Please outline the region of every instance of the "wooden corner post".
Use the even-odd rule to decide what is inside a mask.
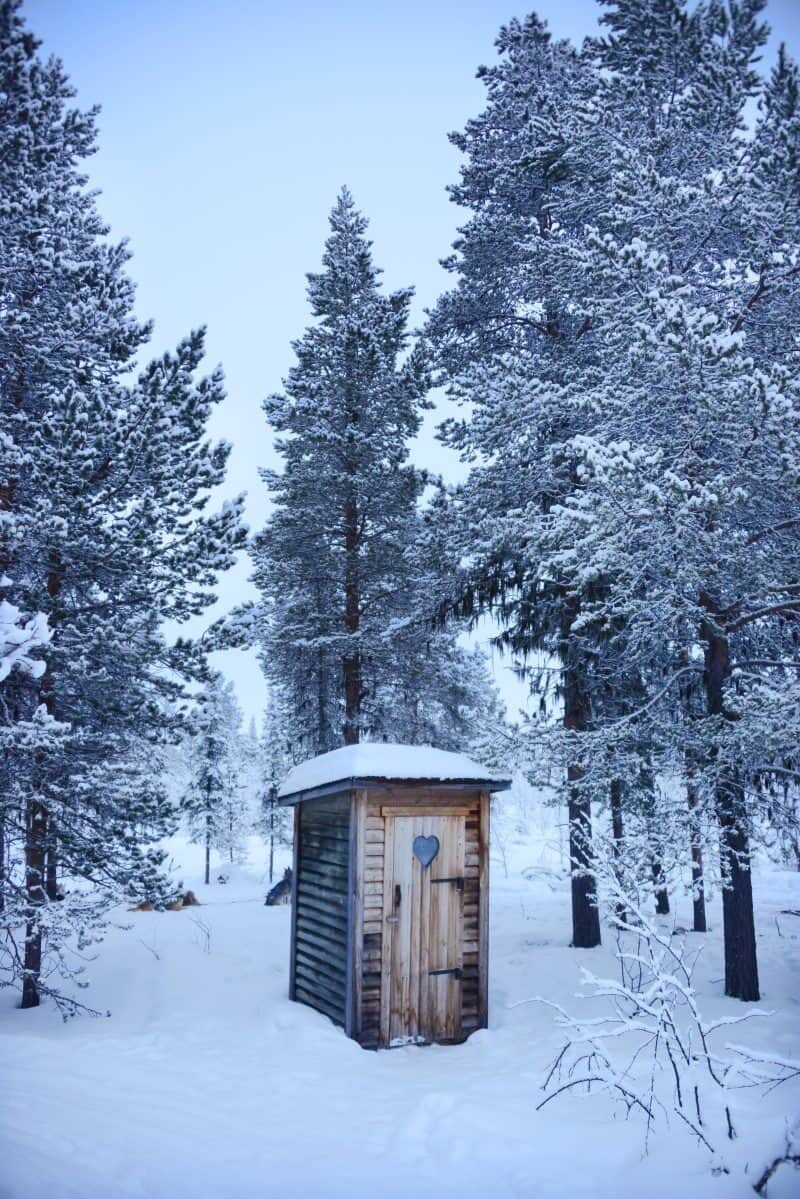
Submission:
[[[364,895],[364,867],[367,806],[367,794],[365,790],[357,789],[352,793],[350,817],[350,850],[347,952],[348,956],[347,984],[348,988],[346,1031],[348,1036],[358,1039],[361,1031],[362,1017]]]
[[[293,853],[291,899],[290,969],[289,990],[289,997],[292,1001],[296,999],[295,973],[297,908],[298,857],[299,853],[301,808],[301,804],[295,804],[293,812]]]
[[[479,858],[479,954],[478,1021],[481,1028],[488,1027],[489,932],[489,857],[490,835],[490,808],[491,798],[488,790],[480,793]]]

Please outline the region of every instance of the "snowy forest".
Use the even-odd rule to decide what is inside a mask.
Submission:
[[[296,264],[307,312],[279,390],[269,395],[270,366],[248,421],[272,442],[257,495],[244,493],[214,419],[228,399],[224,370],[207,359],[205,327],[191,328],[164,353],[136,303],[136,248],[107,223],[91,170],[102,119],[38,39],[33,4],[0,0],[0,1078],[0,1194],[9,1199],[294,1195],[549,1196],[792,1196],[800,1180],[800,70],[790,44],[770,42],[771,5],[763,0],[597,0],[597,32],[564,39],[537,13],[506,18],[478,71],[483,106],[440,140],[460,161],[447,189],[459,232],[440,248],[446,283],[418,320],[413,277],[393,290],[355,188],[316,196],[328,230]],[[491,798],[489,1022],[462,1044],[365,1052],[321,1013],[288,1000],[290,903],[263,903],[292,862],[293,811],[279,801],[287,773],[312,758],[368,742],[457,752],[512,786]],[[256,656],[268,700],[256,714],[225,669],[234,652]],[[420,431],[430,427],[459,477],[419,463]],[[250,590],[221,607],[220,586],[245,562]],[[497,663],[514,672],[526,706],[509,701]]]

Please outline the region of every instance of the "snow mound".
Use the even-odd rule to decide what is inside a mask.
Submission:
[[[493,789],[505,789],[510,781],[463,755],[430,747],[378,742],[362,742],[356,745],[346,746],[308,760],[292,769],[279,790],[279,798],[285,799],[316,788],[354,780],[422,780],[434,782],[463,782],[486,783]]]

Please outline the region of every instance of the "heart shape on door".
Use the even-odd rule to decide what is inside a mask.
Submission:
[[[415,838],[413,844],[413,852],[423,867],[428,867],[436,857],[440,848],[440,844],[439,839],[435,836],[426,836],[420,835]]]

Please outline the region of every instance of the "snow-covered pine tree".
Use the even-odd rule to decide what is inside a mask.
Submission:
[[[508,624],[506,641],[521,652],[541,647],[561,657],[566,733],[558,748],[577,794],[622,794],[639,814],[647,791],[636,781],[658,770],[691,773],[695,798],[715,812],[721,831],[727,993],[753,999],[758,993],[749,868],[752,803],[779,770],[793,775],[795,628],[796,401],[793,392],[797,306],[796,121],[792,63],[782,54],[755,137],[748,141],[741,114],[759,86],[754,64],[765,37],[758,1],[688,8],[677,0],[623,0],[605,6],[609,36],[587,44],[580,56],[553,46],[535,18],[501,32],[501,65],[486,73],[490,105],[457,141],[470,157],[454,197],[476,211],[457,244],[458,285],[435,312],[431,328],[454,391],[474,404],[472,420],[450,429],[450,440],[483,461],[463,494],[465,530],[480,530],[470,602],[495,602]],[[703,685],[706,716],[687,721],[680,693],[693,676]]]
[[[258,810],[255,828],[267,845],[267,872],[270,885],[274,882],[275,853],[278,848],[292,844],[291,813],[279,804],[278,797],[279,788],[293,762],[289,732],[288,713],[279,693],[271,689],[268,695],[258,746]]]
[[[594,149],[596,78],[570,44],[553,41],[545,25],[534,15],[503,28],[498,37],[499,64],[479,72],[487,88],[487,109],[450,140],[466,155],[459,184],[450,189],[454,201],[473,211],[446,264],[457,277],[455,287],[439,301],[427,329],[452,396],[472,405],[472,420],[447,424],[444,438],[476,466],[456,501],[461,518],[460,547],[469,568],[461,582],[460,611],[471,614],[493,610],[504,627],[502,644],[523,660],[542,652],[559,660],[564,723],[571,745],[590,721],[590,686],[596,654],[596,635],[581,623],[583,593],[599,581],[544,568],[532,533],[555,503],[576,485],[570,463],[548,452],[553,440],[584,428],[589,420],[564,384],[592,361],[585,287],[563,250],[567,234],[586,220],[596,200],[591,183],[604,175]],[[601,938],[591,865],[591,800],[579,755],[573,751],[564,763],[572,864],[572,941],[575,946],[594,946]]]
[[[474,754],[492,741],[501,741],[507,730],[505,711],[492,678],[485,650],[465,645],[465,621],[443,620],[440,612],[450,593],[451,579],[458,574],[458,541],[452,537],[449,493],[439,480],[430,480],[432,492],[409,532],[412,538],[406,548],[406,584],[404,594],[405,617],[392,625],[385,640],[385,658],[367,700],[373,737],[410,744],[430,744],[457,752],[467,749]]]
[[[757,3],[732,5],[728,12],[700,5],[690,16],[679,3],[652,5],[655,24],[639,21],[641,5],[617,5],[610,15],[613,35],[595,48],[603,74],[607,133],[628,143],[625,153],[611,154],[614,206],[606,228],[588,230],[581,259],[596,288],[593,340],[604,371],[596,383],[584,380],[584,402],[596,415],[591,434],[570,444],[583,485],[551,522],[551,553],[590,573],[602,568],[610,582],[593,617],[622,619],[649,688],[637,726],[676,728],[672,713],[682,685],[694,673],[702,683],[706,714],[684,726],[685,747],[719,823],[726,955],[725,993],[747,1000],[759,997],[750,867],[754,809],[765,782],[790,764],[796,739],[796,602],[797,538],[792,536],[797,500],[796,312],[797,239],[770,219],[791,207],[790,191],[778,196],[766,180],[754,184],[754,161],[766,139],[763,125],[747,145],[742,110],[758,87],[753,65],[765,37]],[[793,142],[785,123],[781,143],[784,165],[772,178],[786,181]],[[663,65],[671,59],[681,63],[678,88]],[[646,42],[654,58],[652,71],[643,68]]]
[[[246,837],[253,832],[258,818],[261,790],[261,750],[259,734],[255,718],[251,716],[246,729],[239,737],[237,751],[239,782],[241,797],[241,825],[240,840],[243,844]]]
[[[465,694],[476,681],[475,660],[458,648],[454,631],[433,628],[438,594],[424,585],[431,572],[425,558],[424,521],[418,509],[426,479],[408,463],[409,443],[417,431],[426,402],[427,376],[417,351],[405,356],[410,288],[384,295],[365,234],[367,224],[344,189],[332,211],[321,273],[309,276],[309,297],[315,322],[294,346],[297,362],[287,378],[285,394],[268,398],[264,411],[280,436],[277,446],[284,459],[283,473],[263,471],[275,508],[264,530],[253,540],[254,578],[264,597],[261,619],[262,662],[271,686],[285,701],[291,714],[292,753],[301,758],[367,737],[402,739],[416,732],[438,742],[469,739],[469,716],[482,702],[469,703]]]
[[[223,719],[227,729],[227,751],[223,762],[225,787],[221,810],[221,817],[216,846],[225,861],[230,865],[241,863],[245,856],[246,840],[252,825],[252,815],[248,785],[248,742],[241,729],[242,715],[231,684],[224,689],[221,706]]]
[[[193,719],[190,745],[191,779],[182,804],[193,842],[204,846],[204,882],[210,884],[211,849],[217,850],[232,863],[241,849],[247,823],[240,773],[240,738],[241,712],[236,701],[232,684],[225,682],[219,674],[213,674],[199,695]]]
[[[16,805],[12,801],[13,784],[10,768],[13,753],[23,752],[29,756],[34,752],[43,752],[48,741],[61,730],[47,719],[43,708],[31,722],[19,720],[7,701],[11,697],[7,687],[0,686],[0,914],[4,911],[6,903],[8,834],[6,825]],[[50,633],[45,616],[40,613],[26,619],[17,608],[6,600],[0,600],[0,684],[4,683],[14,671],[34,679],[41,677],[45,669],[45,661],[36,652],[50,641]],[[10,580],[4,579],[6,586],[10,586]]]
[[[4,434],[3,476],[0,480],[0,571],[15,607],[46,615],[53,637],[43,653],[47,668],[36,681],[14,673],[4,685],[10,720],[31,724],[42,707],[64,732],[33,753],[6,754],[5,828],[11,831],[10,867],[6,874],[2,953],[3,983],[23,983],[23,1007],[37,1004],[42,993],[57,993],[44,974],[44,941],[54,968],[72,973],[71,947],[83,949],[102,933],[105,910],[123,897],[157,899],[164,894],[160,851],[151,847],[171,820],[146,744],[155,745],[171,730],[173,706],[201,662],[190,642],[165,643],[162,622],[200,615],[214,597],[211,588],[243,539],[238,501],[216,515],[204,514],[211,489],[223,480],[228,448],[209,445],[204,431],[211,410],[223,397],[221,373],[195,380],[203,352],[203,333],[193,334],[129,383],[129,374],[150,331],[133,317],[133,288],[125,273],[128,250],[109,241],[80,167],[94,147],[95,113],[72,108],[73,91],[58,61],[42,61],[14,0],[1,0],[0,10],[0,303],[0,405]],[[22,953],[16,953],[18,927],[25,928]]]

